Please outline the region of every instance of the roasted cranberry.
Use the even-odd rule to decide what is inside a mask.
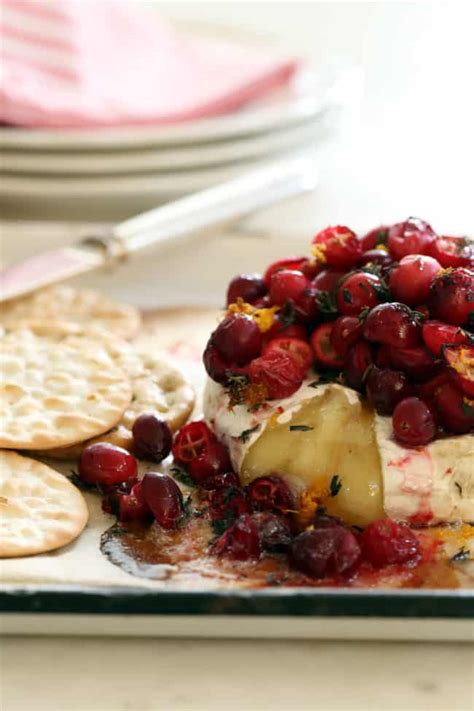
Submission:
[[[211,549],[211,553],[219,557],[226,557],[235,560],[242,560],[255,559],[260,557],[261,551],[257,526],[251,515],[247,514],[243,514],[238,518],[236,522],[221,535],[214,543]]]
[[[254,480],[247,486],[247,497],[250,504],[255,510],[268,510],[283,513],[287,513],[295,508],[294,498],[291,491],[285,481],[280,477],[276,475],[265,476]]]
[[[122,522],[133,521],[145,521],[151,518],[151,512],[144,498],[142,483],[137,480],[131,480],[133,481],[109,488],[102,502],[102,509],[106,512],[117,516],[118,520]]]
[[[250,379],[252,383],[263,386],[266,390],[268,399],[276,399],[288,397],[298,390],[302,383],[304,376],[300,368],[292,357],[283,352],[276,352],[256,359],[250,364],[249,371]]]
[[[231,465],[228,451],[226,447],[219,442],[213,442],[199,455],[190,462],[188,466],[189,475],[195,482],[200,483],[209,478],[223,473],[231,469]]]
[[[369,265],[383,268],[382,269],[382,273],[386,271],[390,267],[394,264],[392,259],[388,252],[382,249],[371,249],[364,252],[359,263],[359,266],[367,266]]]
[[[84,449],[80,457],[78,466],[79,476],[84,482],[102,487],[107,487],[122,483],[137,477],[137,461],[129,452],[122,448],[108,443],[96,443],[88,446]]]
[[[391,519],[385,518],[373,522],[366,527],[360,538],[363,558],[378,568],[394,564],[414,563],[420,559],[420,546],[418,538],[407,525],[398,523]]]
[[[440,272],[441,266],[436,260],[431,257],[422,255],[408,255],[401,260],[399,264],[391,272],[389,282],[390,289],[395,299],[411,306],[414,306],[427,300],[430,293],[430,285],[434,276]]]
[[[220,353],[214,344],[210,340],[205,349],[203,356],[203,361],[205,369],[210,378],[216,382],[224,385],[227,384],[231,368],[230,366]]]
[[[360,557],[360,547],[354,534],[342,526],[332,526],[305,531],[298,535],[293,541],[290,548],[290,564],[296,569],[313,578],[319,579],[327,576],[342,575],[347,575],[353,572]]]
[[[172,433],[166,421],[159,418],[152,413],[144,413],[137,418],[134,423],[132,428],[134,453],[137,457],[156,462],[160,462],[170,454],[172,443]]]
[[[404,373],[388,369],[380,369],[374,366],[369,371],[366,380],[366,390],[368,399],[379,414],[386,415],[392,414],[395,407],[401,400],[413,394],[413,389]]]
[[[209,514],[213,523],[218,525],[223,529],[229,526],[241,515],[249,511],[249,506],[244,493],[239,487],[231,486],[230,487],[220,488],[216,490],[212,490],[209,509]]]
[[[281,338],[276,338],[268,342],[263,351],[264,356],[277,352],[282,351],[292,357],[303,372],[306,373],[313,360],[313,354],[310,346],[305,340],[294,338],[283,337]]]
[[[454,385],[450,381],[439,385],[432,396],[441,421],[447,431],[457,434],[464,434],[470,432],[474,427],[474,400],[468,398]]]
[[[303,324],[307,325],[316,320],[320,312],[317,290],[314,287],[310,286],[305,289],[298,299],[294,303],[294,307],[296,318]]]
[[[346,382],[349,386],[360,391],[364,383],[369,368],[373,362],[373,356],[371,347],[366,341],[358,341],[348,352],[344,362],[344,374]]]
[[[404,222],[393,225],[389,228],[387,240],[387,246],[394,259],[399,260],[405,256],[411,254],[426,254],[430,247],[437,237],[430,225],[424,221],[413,217],[411,217]]]
[[[392,422],[395,438],[404,445],[416,447],[426,445],[435,438],[437,430],[436,421],[434,416],[429,406],[423,401],[416,397],[408,397],[398,403],[393,413]]]
[[[242,274],[233,278],[228,287],[227,294],[227,305],[237,302],[237,298],[241,298],[245,302],[253,304],[265,295],[267,291],[263,280],[261,276],[257,274]]]
[[[321,264],[316,259],[312,258],[313,259],[308,259],[299,267],[302,272],[309,280],[313,280],[317,275],[323,268]]]
[[[211,341],[227,362],[234,363],[241,366],[245,365],[255,358],[259,356],[262,348],[262,334],[255,320],[251,317],[242,313],[229,315],[222,321],[214,332],[211,337]]]
[[[449,268],[466,267],[474,269],[474,240],[467,238],[461,238],[449,236],[443,236],[437,238],[430,246],[429,254],[437,260],[443,268]]]
[[[439,370],[441,366],[441,361],[435,358],[429,350],[422,346],[414,348],[398,348],[388,345],[383,345],[379,350],[377,356],[377,365],[383,363],[390,368],[403,371],[418,381],[424,381],[433,377]]]
[[[239,478],[235,472],[231,471],[227,471],[210,477],[199,483],[201,487],[209,491],[219,489],[232,487],[237,488],[240,486]]]
[[[437,356],[441,355],[442,348],[446,345],[463,344],[467,344],[474,340],[474,337],[470,337],[468,333],[461,328],[435,320],[428,320],[423,323],[422,328],[422,333],[423,339],[428,349]]]
[[[282,337],[289,338],[295,338],[305,340],[306,338],[306,330],[301,324],[293,323],[288,323],[277,314],[273,323],[270,329],[264,333],[264,341],[267,342],[276,338]]]
[[[348,269],[356,265],[360,258],[363,251],[362,244],[353,231],[344,226],[337,226],[333,227],[329,227],[316,234],[311,242],[314,246],[313,252],[317,260],[331,267],[338,269]]]
[[[176,436],[172,447],[172,451],[174,458],[177,463],[186,465],[209,449],[209,447],[217,441],[215,436],[204,421],[194,421],[183,426],[178,432]]]
[[[264,283],[267,289],[269,289],[273,275],[278,272],[284,270],[295,270],[300,271],[307,261],[307,257],[289,257],[278,260],[270,265],[267,269],[264,276]]]
[[[443,349],[443,358],[448,367],[448,371],[455,385],[469,398],[474,398],[474,346],[469,346],[459,345],[457,346],[445,346]]]
[[[466,325],[472,325],[474,318],[474,271],[464,268],[457,268],[443,271],[433,279],[430,289],[430,300],[429,304],[433,314],[437,318],[449,324],[461,326]]]
[[[312,284],[317,292],[331,292],[335,290],[340,280],[345,276],[345,272],[331,269],[325,269],[318,274],[313,280]]]
[[[382,284],[380,278],[375,275],[365,272],[355,272],[342,281],[337,290],[336,295],[337,306],[340,314],[357,316],[364,308],[371,308],[380,302],[379,294],[382,288]]]
[[[315,358],[318,364],[326,368],[333,368],[338,369],[342,368],[344,361],[342,357],[337,353],[332,344],[331,339],[334,323],[325,323],[318,326],[313,333],[310,340]]]
[[[385,245],[388,237],[388,233],[389,227],[385,225],[382,225],[378,227],[371,230],[367,233],[361,238],[361,243],[364,251],[370,250],[374,250],[377,246],[381,245]]]
[[[367,316],[364,325],[363,334],[368,340],[386,344],[401,348],[411,348],[416,346],[420,343],[421,337],[421,330],[414,313],[405,304],[395,302],[380,304],[372,309]]]
[[[276,553],[285,551],[291,543],[292,538],[291,529],[288,520],[269,511],[252,513],[252,517],[256,525],[260,542],[261,548],[266,551]]]
[[[341,316],[334,322],[330,337],[331,344],[336,352],[341,356],[345,356],[350,348],[361,338],[363,327],[363,320],[355,316]]]
[[[173,478],[167,474],[158,472],[147,472],[144,476],[142,481],[143,489],[143,496],[156,521],[162,528],[171,529],[176,527],[183,515],[183,499],[181,491],[179,487]]]
[[[282,270],[275,273],[271,279],[269,292],[271,303],[276,305],[283,306],[288,300],[297,301],[303,294],[304,290],[308,288],[310,283],[306,277],[299,271],[293,270]]]

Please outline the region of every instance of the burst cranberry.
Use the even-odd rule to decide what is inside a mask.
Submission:
[[[248,364],[251,360],[259,356],[262,348],[262,334],[257,324],[253,318],[243,313],[229,315],[222,321],[214,332],[211,337],[211,341],[226,361],[241,366]]]
[[[275,273],[271,278],[269,294],[271,303],[277,305],[282,306],[289,300],[296,302],[303,294],[310,283],[307,279],[301,272],[294,270],[282,270]]]
[[[339,286],[336,293],[336,301],[339,312],[343,315],[353,315],[357,316],[365,308],[371,308],[380,302],[379,294],[382,287],[381,279],[375,275],[364,272],[356,272],[347,277]]]
[[[437,429],[435,418],[429,406],[423,401],[416,397],[408,397],[397,404],[393,413],[392,422],[395,438],[404,445],[416,447],[426,445],[435,438]]]
[[[219,442],[213,442],[199,455],[190,462],[188,468],[189,474],[195,482],[200,483],[209,478],[223,473],[231,469],[231,465],[228,451],[226,447]]]
[[[239,487],[230,486],[230,487],[221,488],[212,491],[210,500],[209,513],[210,517],[214,524],[218,524],[223,529],[229,526],[241,515],[249,511],[249,506],[244,493]]]
[[[313,360],[313,356],[312,351],[308,343],[304,340],[293,338],[277,338],[272,340],[264,347],[263,356],[282,351],[293,358],[303,373],[306,373]]]
[[[443,349],[443,357],[448,367],[448,371],[453,381],[467,397],[474,398],[474,346],[461,346],[445,346]]]
[[[134,453],[137,457],[156,462],[161,462],[170,454],[172,443],[172,436],[171,431],[166,421],[162,420],[152,413],[144,413],[137,418],[134,423],[132,428]]]
[[[360,241],[352,230],[344,226],[337,226],[333,227],[328,227],[315,235],[312,242],[316,259],[329,266],[338,269],[348,269],[356,265],[362,254],[363,249]]]
[[[295,508],[295,504],[293,496],[286,482],[280,476],[272,475],[255,479],[247,488],[247,498],[253,508],[257,510],[268,510],[283,513],[287,513]]]
[[[201,487],[209,491],[219,489],[223,489],[231,487],[238,488],[240,485],[239,477],[232,471],[229,471],[212,476],[199,483]]]
[[[318,274],[313,280],[312,284],[317,292],[331,292],[335,290],[340,280],[345,276],[345,272],[331,269],[325,269]]]
[[[411,217],[404,222],[393,225],[389,228],[387,240],[387,246],[394,259],[399,260],[407,255],[414,254],[426,254],[430,247],[437,237],[430,225],[424,221],[417,218]]]
[[[434,392],[433,399],[441,421],[445,429],[456,434],[464,434],[470,432],[474,427],[474,400],[468,398],[454,385],[449,381],[438,386]]]
[[[255,384],[262,385],[266,390],[269,399],[276,399],[288,397],[298,390],[302,383],[304,376],[301,370],[292,357],[283,352],[276,352],[256,359],[250,364],[249,371],[250,381]]]
[[[229,528],[216,540],[211,549],[211,553],[219,557],[226,557],[235,560],[244,560],[260,558],[261,550],[257,526],[251,515],[247,514],[242,514],[233,525]]]
[[[281,337],[290,338],[295,338],[305,340],[306,338],[306,330],[301,324],[293,323],[287,324],[285,320],[281,318],[278,313],[271,327],[268,331],[264,333],[264,341],[267,342],[273,339]]]
[[[435,355],[440,356],[444,345],[467,344],[471,342],[470,335],[465,331],[459,327],[449,325],[437,320],[428,320],[423,323],[422,328],[422,333],[423,339],[428,349]],[[474,337],[471,338],[474,342]]]
[[[442,236],[437,238],[430,246],[429,254],[439,262],[443,268],[449,268],[466,267],[474,269],[474,241],[471,239],[446,236]]]
[[[373,522],[366,527],[360,538],[363,558],[378,568],[395,564],[416,563],[420,558],[420,547],[419,540],[407,525],[398,523],[391,519],[385,518]]]
[[[374,366],[369,371],[366,380],[366,390],[368,399],[380,415],[390,415],[399,401],[413,394],[413,389],[404,373],[388,369],[380,369]]]
[[[336,352],[341,356],[345,356],[350,348],[362,337],[363,321],[357,317],[353,316],[340,316],[334,323],[330,338],[331,344]]]
[[[421,337],[421,330],[414,314],[409,307],[401,303],[395,302],[380,304],[372,309],[365,320],[363,334],[368,340],[386,344],[401,348],[411,348],[416,346],[420,343]]]
[[[288,258],[281,259],[271,264],[267,269],[264,276],[264,283],[267,289],[269,289],[271,284],[271,280],[274,274],[283,270],[293,270],[300,271],[307,262],[307,257],[290,257]]]
[[[392,294],[396,299],[409,305],[414,306],[427,300],[430,292],[430,285],[433,278],[441,269],[441,264],[431,257],[422,255],[408,255],[401,260],[398,266],[394,268],[390,275],[389,284]]]
[[[151,518],[151,512],[144,498],[142,483],[137,480],[133,480],[108,489],[102,503],[102,509],[106,512],[117,516],[118,520],[122,522],[135,521],[145,521]]]
[[[360,390],[362,387],[369,369],[373,362],[373,356],[371,347],[366,341],[359,341],[349,350],[344,362],[344,373],[346,384],[355,389]]]
[[[290,550],[290,562],[293,567],[311,577],[318,579],[328,576],[348,575],[354,571],[360,557],[360,547],[354,534],[343,526],[337,525],[325,528],[317,528],[303,532],[296,537],[292,543]]]
[[[435,358],[429,350],[422,346],[414,348],[398,348],[388,345],[383,345],[379,350],[377,356],[377,365],[403,371],[418,381],[424,381],[433,377],[439,370],[441,366],[441,361]]]
[[[237,302],[237,298],[241,298],[245,302],[253,304],[259,299],[265,296],[267,290],[261,276],[257,274],[242,274],[233,278],[228,287],[227,294],[227,305]]]
[[[371,249],[364,252],[359,263],[359,266],[365,266],[370,265],[382,268],[382,273],[385,273],[394,263],[391,257],[388,252],[382,249]]]
[[[433,315],[440,320],[449,324],[461,326],[466,325],[471,325],[474,320],[474,271],[463,268],[445,270],[433,279],[430,289],[430,305]]]
[[[361,238],[361,243],[364,251],[370,250],[374,250],[378,245],[385,245],[388,237],[388,233],[389,227],[385,225],[382,225],[378,227],[371,230],[367,233]]]
[[[288,520],[283,517],[267,511],[257,512],[252,514],[252,518],[256,525],[261,548],[266,551],[276,553],[282,552],[286,550],[290,544],[292,539],[291,529]]]
[[[107,487],[122,483],[137,477],[137,461],[129,452],[122,448],[108,443],[96,443],[88,446],[84,449],[80,457],[78,466],[79,476],[84,482],[102,487]]]
[[[156,521],[162,528],[169,529],[175,528],[181,519],[184,511],[182,494],[180,488],[172,477],[164,473],[150,471],[145,474],[142,481],[143,489],[143,496]]]
[[[344,362],[342,357],[335,350],[331,342],[331,338],[333,327],[333,323],[324,323],[317,327],[311,336],[310,342],[316,360],[318,364],[326,368],[341,368]]]
[[[216,443],[216,437],[204,421],[196,421],[186,424],[180,429],[175,438],[172,449],[173,456],[177,463],[186,465],[209,449],[212,444]]]
[[[203,356],[203,362],[206,372],[212,380],[221,384],[226,385],[228,381],[230,370],[230,366],[210,340],[205,349]]]

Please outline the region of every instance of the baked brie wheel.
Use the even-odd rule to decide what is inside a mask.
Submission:
[[[299,503],[299,516],[312,515],[315,506],[324,506],[328,513],[340,517],[348,524],[363,526],[385,515],[394,519],[416,525],[474,521],[474,435],[449,436],[421,447],[406,448],[394,441],[390,418],[379,416],[356,391],[337,384],[317,384],[308,379],[292,397],[271,401],[252,413],[246,405],[230,406],[229,397],[224,387],[209,379],[204,393],[204,414],[217,436],[229,449],[233,465],[239,474],[243,486],[260,477],[277,474],[287,482]]]

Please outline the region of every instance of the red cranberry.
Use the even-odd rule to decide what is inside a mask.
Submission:
[[[122,483],[137,477],[137,461],[129,452],[122,448],[108,443],[96,443],[88,446],[84,449],[80,457],[78,468],[80,478],[87,483],[103,487],[107,487]]]
[[[417,218],[411,217],[404,222],[393,225],[389,228],[387,242],[387,246],[394,259],[399,260],[405,256],[411,254],[426,254],[430,247],[437,237],[430,225],[424,221]]]
[[[290,544],[292,539],[291,529],[288,520],[269,511],[256,512],[251,515],[256,525],[260,542],[261,548],[266,551],[276,553],[282,552],[286,550]]]
[[[398,523],[386,517],[373,522],[366,527],[360,538],[363,558],[378,568],[394,564],[414,563],[420,559],[420,547],[419,540],[407,525]]]
[[[401,303],[394,302],[390,303],[379,304],[372,309],[367,316],[364,325],[363,334],[368,340],[386,344],[401,348],[411,348],[416,346],[420,343],[421,337],[421,330],[414,314],[409,307]]]
[[[265,476],[254,480],[247,486],[247,497],[250,504],[255,510],[268,510],[283,513],[287,513],[295,509],[295,502],[291,491],[285,481],[280,477],[276,475]]]
[[[426,382],[418,385],[417,388],[419,397],[430,405],[436,415],[435,406],[435,396],[439,388],[446,383],[450,383],[450,378],[445,369]]]
[[[305,340],[294,338],[283,337],[281,338],[276,338],[268,342],[263,351],[263,356],[277,352],[283,352],[293,358],[304,374],[311,365],[313,360],[313,354],[310,346]]]
[[[301,270],[307,262],[307,257],[289,257],[278,260],[270,265],[267,269],[264,275],[264,282],[267,289],[269,289],[273,275],[278,272],[284,270],[294,270],[301,271]]]
[[[449,325],[437,320],[428,320],[423,323],[422,328],[422,333],[423,339],[428,349],[435,355],[440,356],[444,345],[467,344],[474,340],[468,333],[459,327]]]
[[[209,513],[211,520],[219,529],[223,530],[229,526],[241,515],[249,511],[249,506],[244,493],[240,487],[230,486],[231,487],[220,488],[212,491],[210,500]]]
[[[448,367],[448,372],[455,385],[469,398],[474,398],[474,346],[462,345],[456,346],[445,346],[443,349],[443,358]]]
[[[332,344],[331,338],[334,325],[333,323],[323,323],[318,326],[313,333],[310,340],[314,355],[317,362],[321,367],[338,369],[342,368],[344,361],[342,357],[337,353]]]
[[[393,413],[392,422],[395,437],[400,442],[405,445],[414,447],[426,445],[435,438],[437,430],[435,418],[429,406],[423,401],[416,397],[408,397],[398,403]]]
[[[261,276],[257,274],[242,274],[233,278],[228,287],[227,294],[227,305],[234,303],[236,303],[238,298],[242,299],[246,302],[252,304],[265,295],[267,290]]]
[[[380,278],[375,275],[365,272],[355,272],[347,277],[339,286],[336,293],[336,300],[339,313],[345,315],[351,315],[356,316],[360,314],[363,309],[373,307],[380,302],[379,296],[382,285]]]
[[[449,236],[443,236],[437,238],[430,246],[429,254],[437,260],[443,268],[449,268],[466,267],[474,270],[474,240],[467,238],[461,238]]]
[[[231,465],[228,451],[226,447],[218,441],[210,444],[202,453],[190,462],[188,468],[189,474],[195,482],[200,483],[209,478],[223,473],[231,469]]]
[[[362,254],[362,244],[353,231],[344,226],[336,226],[334,227],[328,227],[315,235],[312,242],[315,248],[314,252],[317,259],[327,265],[339,269],[349,269],[357,264]]]
[[[379,350],[377,357],[377,365],[384,362],[390,368],[403,371],[418,381],[424,381],[433,377],[440,368],[442,361],[435,359],[432,353],[422,346],[414,348],[398,348],[388,345],[383,345]]]
[[[394,264],[394,263],[390,255],[385,250],[379,249],[371,249],[364,252],[359,263],[359,266],[366,266],[370,265],[382,268],[382,274],[390,267]]]
[[[310,286],[305,289],[298,299],[294,302],[294,306],[296,318],[303,324],[307,325],[316,320],[320,312],[318,300],[318,292],[314,287]]]
[[[288,397],[298,390],[303,381],[304,375],[294,359],[288,355],[282,352],[276,352],[256,359],[250,364],[249,371],[250,381],[255,384],[262,385],[266,390],[268,399],[276,399]]]
[[[364,251],[370,250],[374,250],[378,245],[385,245],[388,237],[388,233],[389,227],[385,225],[382,225],[378,227],[371,230],[362,237],[361,240],[362,247]]]
[[[359,341],[349,350],[344,362],[344,374],[347,385],[357,390],[362,389],[368,370],[373,362],[372,350],[369,344],[364,341]]]
[[[341,356],[345,356],[350,348],[362,337],[363,321],[355,316],[340,316],[334,323],[330,338],[331,344],[336,352]]]
[[[172,436],[171,431],[166,421],[162,420],[152,413],[144,413],[137,418],[134,423],[132,428],[134,453],[137,457],[156,462],[161,462],[170,454],[172,443]]]
[[[433,398],[441,421],[447,431],[457,434],[464,434],[470,432],[474,427],[474,400],[469,399],[454,385],[449,381],[438,386],[433,394]]]
[[[240,485],[240,481],[238,476],[232,470],[209,477],[200,483],[201,487],[209,491],[232,487],[237,489]]]
[[[158,472],[147,472],[144,476],[142,481],[143,487],[143,494],[145,501],[157,522],[162,528],[169,529],[175,528],[181,519],[184,511],[182,494],[180,488],[172,477],[167,474]]]
[[[414,306],[427,300],[430,293],[430,285],[434,276],[441,270],[441,266],[436,260],[431,257],[422,255],[408,255],[401,260],[398,266],[394,268],[390,275],[389,284],[392,293],[395,299],[411,306]]]
[[[133,480],[109,489],[102,503],[102,509],[106,512],[117,516],[118,520],[122,522],[137,521],[146,521],[152,516],[144,497],[142,483],[137,480]]]
[[[433,279],[430,289],[430,306],[433,314],[436,318],[449,324],[460,326],[465,325],[472,326],[474,319],[474,271],[463,268],[445,270]]]
[[[208,450],[211,445],[216,443],[216,437],[204,421],[194,421],[183,426],[178,432],[175,438],[172,449],[174,458],[177,463],[186,465]]]
[[[328,576],[352,574],[360,557],[360,547],[354,534],[342,526],[332,526],[305,531],[297,536],[293,541],[290,548],[290,562],[293,567],[311,577],[318,579]]]
[[[366,383],[366,390],[368,399],[379,414],[386,415],[392,414],[393,410],[399,401],[413,394],[413,389],[404,373],[399,372],[387,369],[380,369],[374,366],[368,372]]]
[[[245,365],[255,358],[259,356],[262,348],[262,334],[257,324],[253,318],[243,313],[229,315],[222,321],[214,332],[211,337],[211,341],[226,361],[230,363],[235,363],[241,366]]]
[[[261,551],[257,526],[251,515],[247,514],[242,514],[233,525],[229,528],[216,540],[211,549],[211,553],[219,557],[226,557],[235,560],[242,560],[255,559],[260,557]]]
[[[282,270],[275,273],[271,279],[269,292],[271,303],[282,306],[289,300],[296,301],[300,298],[308,287],[310,283],[304,275],[300,271],[292,270]]]
[[[335,290],[340,280],[345,276],[345,272],[331,269],[325,269],[318,274],[313,280],[312,284],[317,292],[331,292]]]

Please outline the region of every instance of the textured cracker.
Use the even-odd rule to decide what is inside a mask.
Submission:
[[[100,293],[93,290],[78,290],[68,286],[60,285],[46,288],[27,296],[0,304],[0,322],[6,325],[11,325],[19,322],[26,326],[30,320],[35,321],[41,320],[45,322],[62,321],[103,328],[116,335],[126,339],[131,339],[137,334],[142,320],[137,310],[130,306],[117,303]]]
[[[42,450],[78,443],[105,432],[115,425],[131,402],[131,391],[130,382],[121,369],[114,364],[105,349],[96,341],[77,335],[40,335],[25,328],[7,329],[0,341],[0,447],[11,449],[29,449]]]
[[[79,536],[88,521],[88,510],[81,492],[62,475],[44,464],[9,451],[0,451],[0,558],[26,556],[47,552],[66,545]]]

